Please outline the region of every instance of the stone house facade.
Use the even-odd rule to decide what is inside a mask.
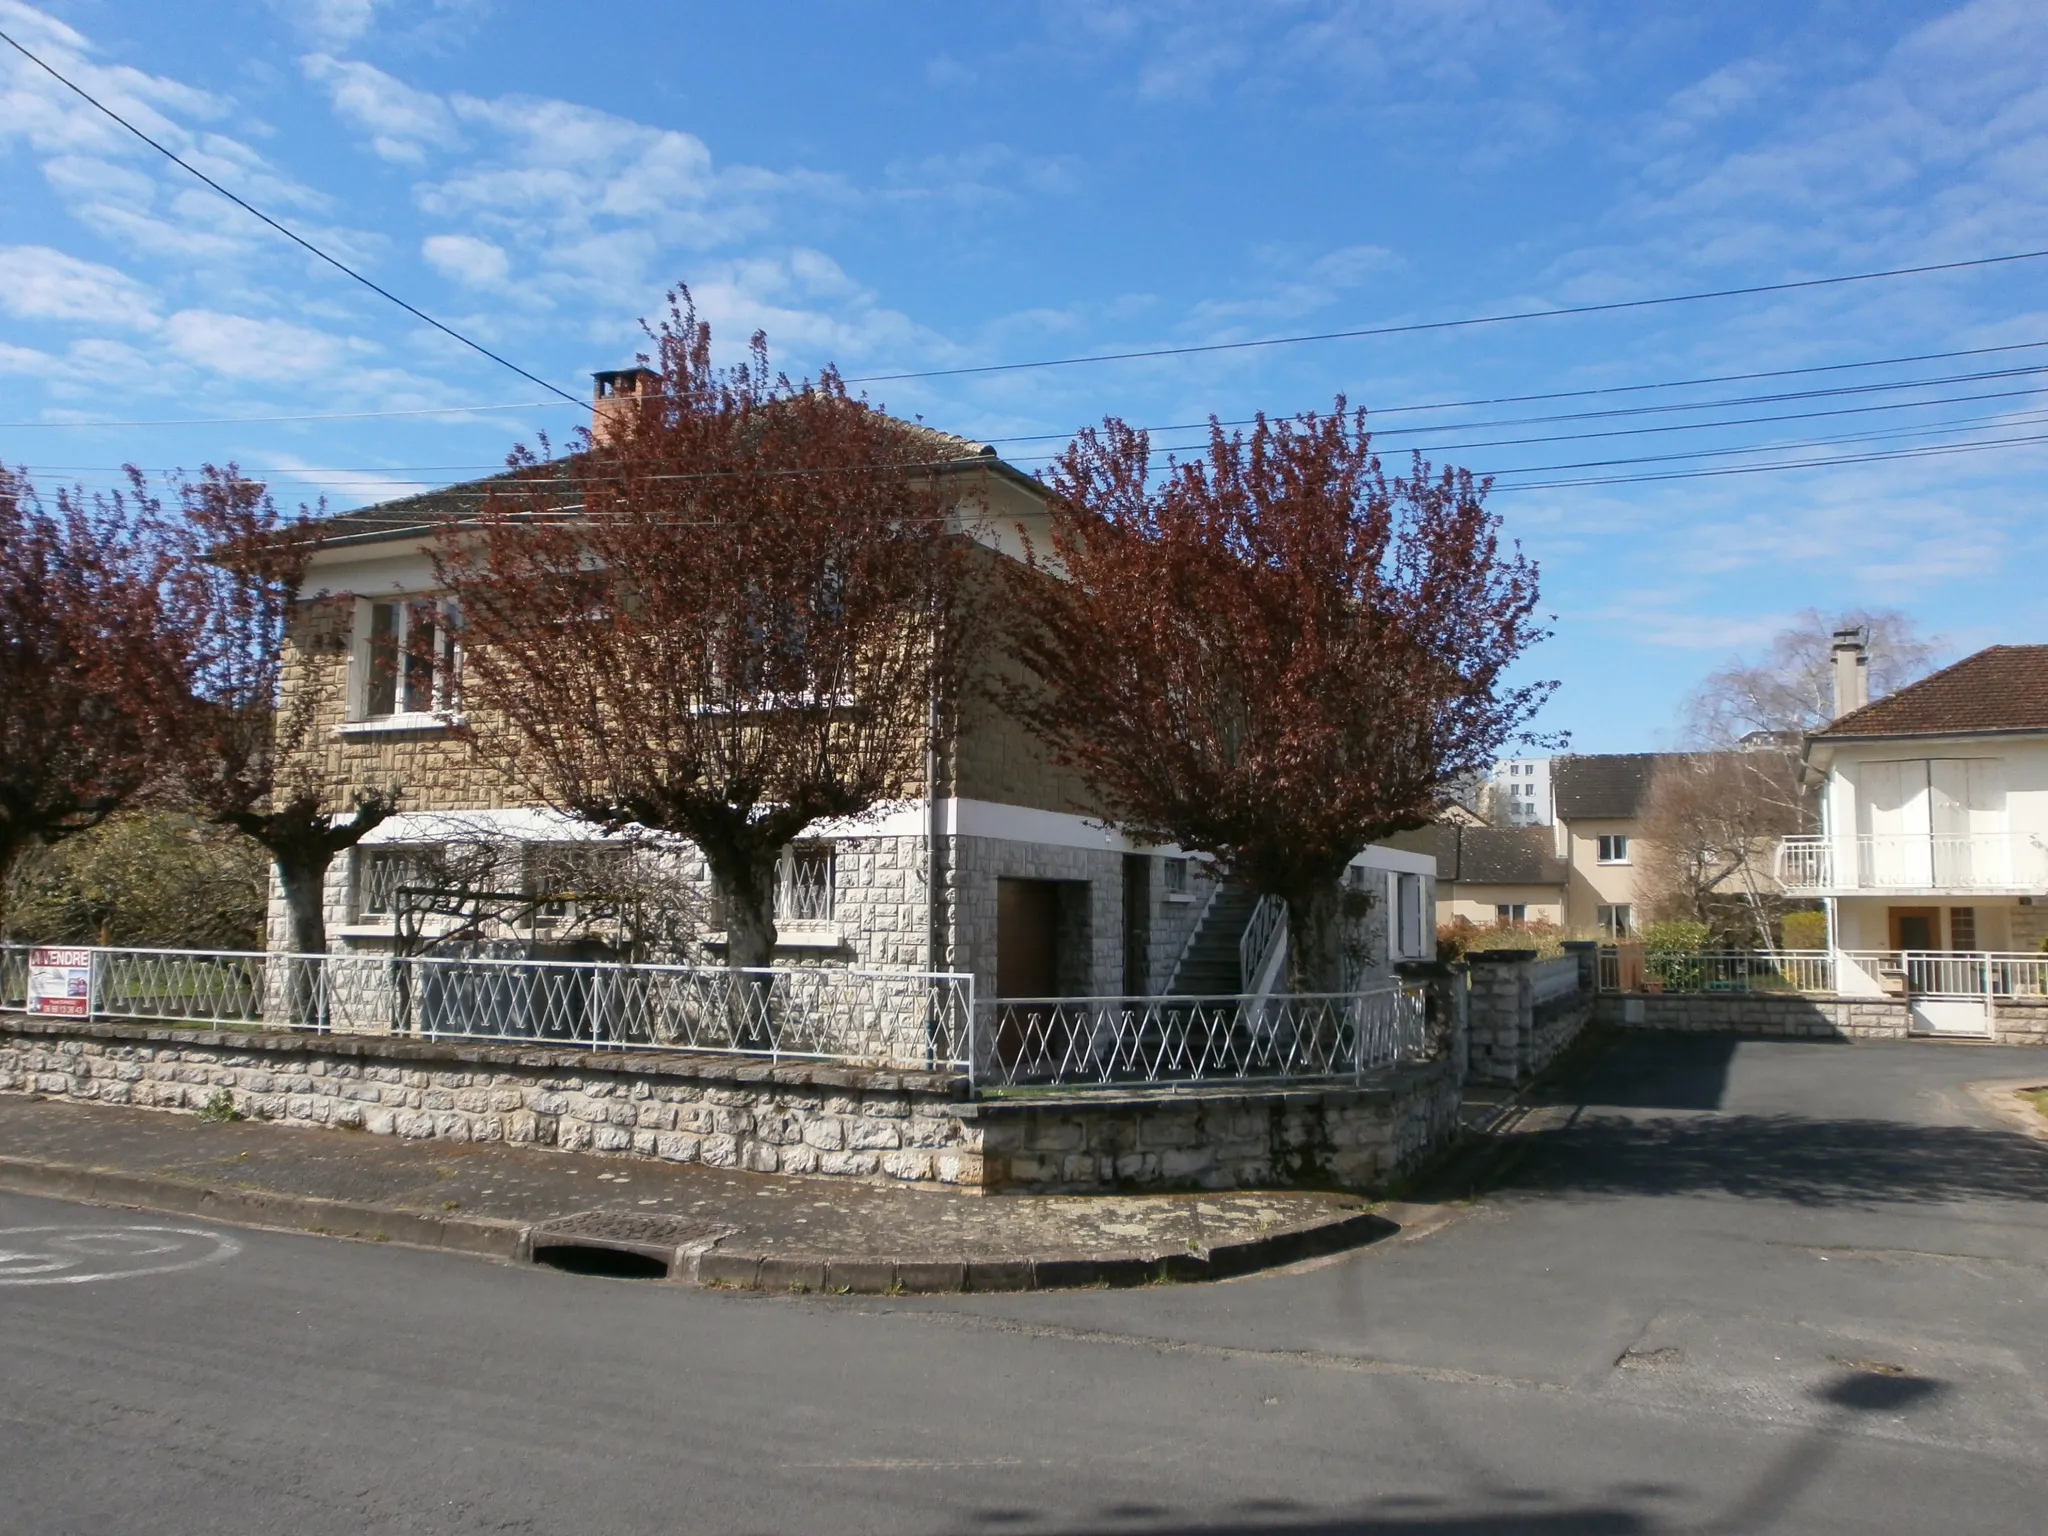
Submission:
[[[1236,909],[1218,900],[1207,860],[1176,849],[1137,845],[1101,824],[1084,786],[989,698],[970,690],[945,738],[934,742],[926,793],[851,825],[815,824],[785,858],[787,908],[778,910],[779,962],[972,974],[979,997],[1157,995],[1186,985],[1191,955],[1234,953],[1239,931],[1223,931]],[[450,722],[460,658],[437,623],[431,548],[444,522],[474,506],[485,482],[346,512],[333,520],[313,561],[287,647],[284,709],[310,712],[306,749],[335,806],[357,787],[399,787],[403,808],[329,869],[325,903],[330,947],[353,953],[383,953],[400,941],[395,897],[427,851],[477,839],[503,847],[498,881],[517,884],[537,849],[603,842],[597,830],[537,804],[480,763]],[[1039,485],[980,444],[906,424],[936,445],[940,478],[967,534],[1001,560],[1047,545],[1047,517]],[[1373,899],[1358,935],[1360,980],[1389,976],[1396,961],[1433,955],[1434,860],[1409,850],[1368,848],[1350,876]],[[679,845],[672,855],[685,878],[700,883],[708,916],[696,959],[718,954],[714,895],[695,851]],[[528,957],[546,958],[574,937],[573,912],[517,935]],[[282,896],[273,891],[270,947],[288,945]],[[606,399],[619,381],[606,374],[599,383]],[[469,717],[472,732],[490,730],[488,719]]]

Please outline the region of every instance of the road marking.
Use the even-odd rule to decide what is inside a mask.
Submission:
[[[51,1225],[0,1229],[0,1286],[75,1284],[185,1271],[226,1260],[241,1251],[240,1241],[214,1231],[163,1226],[73,1227]]]

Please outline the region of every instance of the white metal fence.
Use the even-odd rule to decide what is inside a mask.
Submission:
[[[1723,951],[1631,951],[1628,956],[1615,947],[1605,947],[1599,953],[1599,985],[1601,991],[1648,990],[1669,993],[1725,992],[1785,992],[1832,994],[1837,990],[1833,956],[1826,950]],[[1640,975],[1630,975],[1632,963],[1640,963]]]
[[[1112,997],[985,1000],[976,1011],[974,1074],[977,1082],[998,1087],[1186,1084],[1350,1077],[1428,1055],[1425,997],[1415,989],[1392,986],[1361,992],[1323,995],[1247,994],[1206,997]]]
[[[2048,998],[2048,953],[1873,951],[1844,952],[1843,960],[1860,972],[1864,990],[1887,989],[1886,983],[1915,996]]]
[[[232,1027],[546,1043],[583,1048],[729,1052],[920,1069],[964,1069],[970,1062],[974,980],[967,975],[806,967],[747,969],[597,962],[363,955],[294,955],[91,948],[85,1014],[96,1017]],[[0,954],[0,1008],[21,1011],[27,1006],[28,948],[8,945]]]

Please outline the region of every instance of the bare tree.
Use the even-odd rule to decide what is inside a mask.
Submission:
[[[1006,698],[1092,786],[1113,821],[1138,838],[1214,854],[1225,876],[1287,903],[1290,983],[1298,992],[1333,992],[1342,986],[1343,873],[1375,839],[1425,823],[1461,776],[1485,772],[1503,743],[1528,723],[1554,684],[1509,682],[1507,672],[1539,638],[1536,567],[1500,546],[1498,518],[1484,510],[1485,485],[1460,470],[1433,471],[1418,458],[1408,478],[1388,480],[1371,448],[1363,413],[1348,414],[1341,397],[1332,415],[1258,422],[1250,434],[1227,435],[1213,420],[1206,457],[1153,472],[1148,437],[1114,419],[1081,434],[1051,470],[1053,548],[1033,576],[1019,581],[1011,644],[1032,676]]]
[[[1801,829],[1804,810],[1797,751],[1765,746],[1673,756],[1664,764],[1650,788],[1641,817],[1638,840],[1646,905],[1656,920],[1689,920],[1707,923],[1720,942],[1771,949],[1787,904],[1770,871],[1775,840]]]
[[[180,683],[176,652],[165,625],[164,588],[173,568],[164,528],[146,508],[121,495],[89,497],[73,490],[58,495],[54,509],[44,507],[26,476],[0,466],[0,932],[4,932],[6,877],[32,844],[52,845],[95,826],[146,790],[160,770],[168,722]]]
[[[776,868],[783,849],[820,819],[859,820],[887,802],[921,794],[930,724],[951,696],[963,631],[958,600],[969,557],[937,485],[934,436],[849,396],[835,371],[801,384],[771,373],[764,338],[756,335],[747,365],[714,368],[709,333],[683,291],[652,338],[657,381],[638,413],[617,417],[601,442],[585,433],[573,458],[548,463],[515,453],[516,477],[482,508],[475,526],[449,529],[439,545],[438,574],[460,613],[465,651],[464,699],[476,751],[537,799],[609,830],[637,827],[687,838],[706,858],[727,912],[729,965],[765,966],[774,954]]]
[[[1932,671],[1943,650],[1941,641],[1925,635],[1910,616],[1896,609],[1851,610],[1832,620],[1811,608],[1798,615],[1793,625],[1776,635],[1761,660],[1739,660],[1708,676],[1688,699],[1685,714],[1686,735],[1699,747],[1729,747],[1758,732],[1792,739],[1823,726],[1834,717],[1831,646],[1835,630],[1862,626],[1868,633],[1871,698],[1880,698]]]

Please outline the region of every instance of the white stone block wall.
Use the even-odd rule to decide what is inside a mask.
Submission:
[[[996,997],[998,879],[1011,878],[1073,882],[1085,886],[1085,894],[1060,940],[1062,963],[1069,970],[1062,987],[1070,995],[1120,994],[1123,974],[1122,852],[979,837],[953,837],[946,869],[949,942],[946,969],[973,974],[978,997]]]

